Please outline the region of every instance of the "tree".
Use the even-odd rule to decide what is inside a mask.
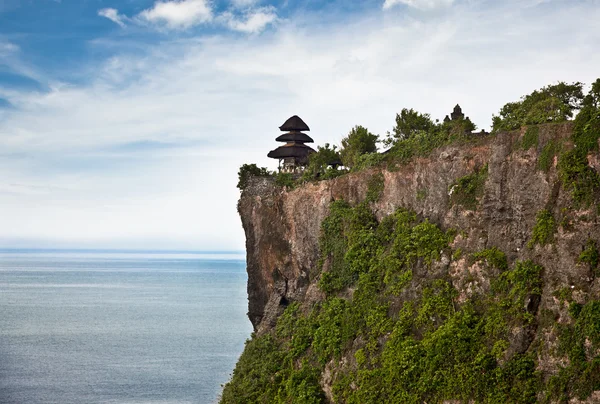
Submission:
[[[337,147],[335,145],[330,148],[330,146],[327,142],[324,147],[319,146],[316,152],[309,155],[309,163],[302,176],[302,180],[313,180],[324,175],[333,177],[336,176],[328,171],[333,169],[328,169],[330,164],[340,160],[340,154],[336,151]]]
[[[340,151],[341,160],[346,167],[353,167],[360,156],[369,153],[373,153],[377,151],[378,136],[371,133],[364,126],[356,125],[349,133],[346,137],[341,140],[342,148]]]
[[[429,114],[422,114],[412,109],[403,108],[400,114],[396,114],[396,125],[393,129],[393,134],[388,134],[388,139],[386,139],[386,144],[391,144],[398,140],[408,139],[409,138],[420,132],[428,132],[436,125],[431,119]]]
[[[582,103],[583,107],[588,107],[596,109],[600,109],[600,78],[599,78],[592,84],[591,89],[587,96],[584,99]]]
[[[558,84],[550,85],[534,91],[530,94],[522,97],[520,101],[508,103],[503,106],[497,116],[493,116],[493,130],[513,130],[525,125],[532,125],[553,122],[563,122],[573,117],[574,111],[579,110],[582,106],[584,102],[582,83],[578,82],[567,84],[563,82],[559,82]]]

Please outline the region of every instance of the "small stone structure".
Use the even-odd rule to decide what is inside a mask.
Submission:
[[[451,112],[450,116],[446,115],[444,119],[444,123],[466,120],[470,121],[469,117],[465,117],[465,116],[459,104],[457,104],[454,108],[452,114]],[[479,132],[466,132],[474,135],[478,135],[482,136],[490,134],[483,129]]]
[[[450,118],[447,114],[444,119],[444,122],[447,122],[461,120],[465,119],[465,116],[459,104],[457,104],[454,108],[452,113],[450,114]]]

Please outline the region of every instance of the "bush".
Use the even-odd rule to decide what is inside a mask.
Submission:
[[[309,154],[309,163],[302,175],[302,180],[306,181],[310,181],[318,179],[327,179],[332,178],[343,173],[344,172],[328,168],[333,162],[340,161],[340,155],[335,145],[331,147],[327,142],[324,147],[319,146],[316,153]]]
[[[377,166],[385,159],[385,155],[375,152],[373,153],[368,153],[360,155],[356,160],[353,169],[355,171],[357,171]]]
[[[526,131],[525,136],[524,134],[521,146],[523,150],[527,150],[533,147],[537,147],[538,143],[539,135],[539,127],[537,126],[529,126]]]
[[[460,178],[450,186],[450,198],[453,204],[458,204],[469,210],[476,210],[479,198],[483,195],[484,187],[488,174],[488,167],[487,164],[485,166],[471,174]]]
[[[238,172],[238,179],[237,188],[241,190],[245,189],[248,184],[249,178],[253,177],[265,177],[274,175],[267,168],[263,167],[259,168],[256,164],[243,164],[240,168]]]
[[[287,188],[294,188],[296,184],[295,183],[294,177],[292,173],[279,172],[275,177],[275,181],[277,185]]]
[[[355,126],[346,137],[341,140],[342,146],[340,152],[340,156],[344,166],[351,168],[356,166],[361,156],[367,154],[376,152],[377,148],[378,136],[371,133],[365,128],[361,126]]]
[[[429,114],[422,114],[412,109],[403,108],[400,114],[396,114],[395,125],[391,134],[388,132],[388,137],[385,142],[388,144],[392,144],[399,140],[409,139],[419,133],[424,132],[430,132],[435,125],[431,119]]]
[[[485,261],[489,265],[495,268],[499,269],[503,271],[508,269],[508,265],[507,258],[504,252],[503,252],[496,247],[492,247],[473,254],[473,258],[477,261]]]
[[[585,249],[581,253],[579,257],[579,263],[587,263],[591,269],[596,269],[600,261],[600,254],[597,247],[596,242],[593,240],[589,239],[586,244]]]
[[[570,191],[575,202],[580,205],[590,205],[600,195],[600,174],[588,164],[587,156],[590,152],[598,150],[598,141],[600,137],[600,88],[600,78],[592,86],[590,91],[583,101],[583,107],[575,119],[572,138],[575,148],[561,155],[558,166],[560,176],[564,187]]]
[[[551,212],[545,209],[543,209],[537,213],[536,218],[536,223],[532,231],[532,236],[528,244],[528,248],[533,248],[537,244],[544,245],[548,243],[552,240],[554,233],[556,229],[556,222]]]
[[[559,145],[556,141],[550,139],[543,148],[538,159],[538,168],[544,172],[548,172],[554,161],[554,157],[558,154],[559,150],[560,150]]]

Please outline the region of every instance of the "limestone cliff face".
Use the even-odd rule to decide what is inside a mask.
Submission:
[[[576,298],[583,301],[588,296],[600,296],[600,281],[594,279],[588,267],[576,263],[587,239],[600,240],[600,224],[595,206],[585,210],[574,210],[569,192],[562,188],[556,167],[556,157],[547,173],[537,167],[541,147],[522,150],[516,146],[525,134],[524,130],[488,137],[467,145],[443,147],[428,158],[420,158],[393,171],[383,170],[384,186],[383,196],[372,206],[379,219],[401,207],[409,208],[445,229],[453,228],[460,231],[452,246],[467,251],[477,251],[494,246],[505,252],[509,261],[533,259],[545,267],[541,307],[555,307],[557,303],[551,292],[566,285],[577,291]],[[286,191],[267,178],[255,178],[241,196],[238,208],[246,235],[249,307],[250,320],[259,334],[270,329],[286,305],[293,301],[307,302],[320,300],[323,296],[315,284],[318,274],[320,224],[328,214],[330,202],[339,199],[355,204],[365,199],[369,180],[378,170],[368,170]],[[476,210],[469,210],[451,203],[452,184],[460,178],[487,164],[489,173]],[[475,289],[485,287],[487,281],[478,272],[476,264],[470,266],[465,259],[451,261],[447,259],[442,262],[458,285],[460,294],[469,294]],[[547,208],[556,218],[570,226],[559,226],[553,243],[531,249],[526,247],[536,220],[536,213]],[[543,126],[539,133],[539,146],[551,139],[568,139],[571,133],[571,124]]]

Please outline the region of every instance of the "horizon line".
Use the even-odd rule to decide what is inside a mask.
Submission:
[[[109,248],[105,249],[101,248],[37,248],[33,247],[21,248],[6,248],[0,247],[0,253],[15,252],[30,252],[34,253],[51,252],[59,252],[104,253],[140,253],[163,254],[240,254],[247,252],[244,250],[190,250],[168,249],[121,249]]]

